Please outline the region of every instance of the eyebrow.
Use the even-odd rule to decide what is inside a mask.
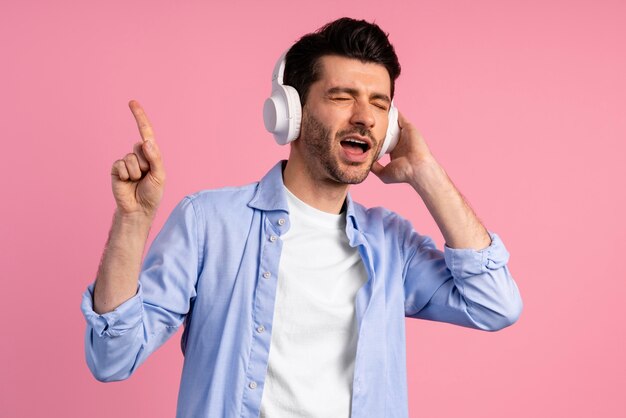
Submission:
[[[333,87],[327,90],[327,94],[346,93],[354,96],[358,95],[359,91],[357,89],[346,87]],[[370,99],[375,99],[382,100],[388,103],[392,103],[390,97],[384,94],[380,93],[373,93],[370,97]]]

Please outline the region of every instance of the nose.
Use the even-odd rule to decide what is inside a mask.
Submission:
[[[372,109],[370,104],[359,101],[355,101],[353,109],[352,117],[350,122],[354,125],[363,127],[367,129],[372,129],[375,124],[375,116]]]

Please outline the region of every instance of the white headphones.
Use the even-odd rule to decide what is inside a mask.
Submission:
[[[265,100],[263,108],[263,115],[265,128],[272,134],[279,145],[285,145],[298,138],[300,132],[302,109],[298,92],[291,86],[283,84],[283,79],[285,64],[285,58],[286,52],[280,57],[275,66],[272,77],[272,92],[270,97]],[[388,117],[389,119],[387,133],[377,159],[379,159],[386,153],[391,152],[397,143],[399,138],[400,130],[398,123],[398,112],[392,101]]]

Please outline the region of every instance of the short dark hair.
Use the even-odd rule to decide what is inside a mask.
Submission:
[[[382,31],[378,25],[365,21],[344,17],[331,22],[312,33],[302,36],[287,52],[283,81],[285,85],[290,85],[296,89],[304,107],[311,84],[319,80],[321,74],[319,60],[322,56],[333,55],[357,59],[364,62],[370,62],[383,65],[389,73],[391,84],[391,98],[394,94],[395,81],[400,74],[401,68],[395,51],[388,39],[388,34]]]

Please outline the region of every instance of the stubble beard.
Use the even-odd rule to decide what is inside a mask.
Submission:
[[[340,138],[352,133],[356,133],[362,136],[366,136],[370,138],[373,146],[371,150],[373,156],[378,154],[374,152],[378,147],[378,143],[373,136],[370,131],[365,128],[357,127],[348,130],[338,131],[334,140],[331,137],[330,130],[316,118],[304,111],[301,132],[305,133],[303,144],[312,163],[317,162],[324,170],[330,179],[338,183],[347,184],[358,184],[364,181],[367,177],[375,160],[370,161],[366,163],[354,163],[340,162],[337,156],[332,155],[332,143],[338,143]],[[356,168],[363,167],[360,169],[348,170],[341,167],[343,165],[351,166]],[[309,173],[314,175],[317,173]],[[309,167],[311,170],[311,163]]]

